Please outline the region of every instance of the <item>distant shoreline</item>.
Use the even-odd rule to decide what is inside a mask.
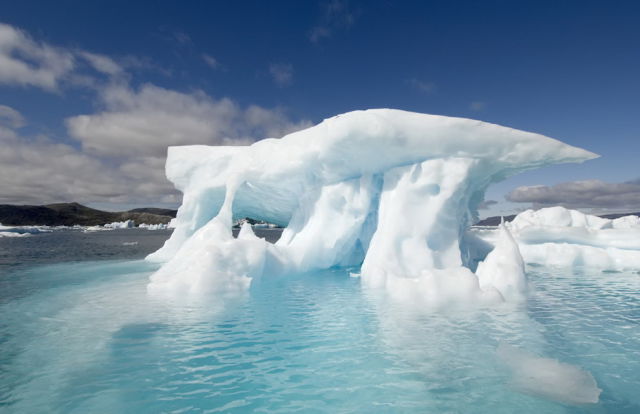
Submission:
[[[156,208],[140,208],[119,212],[108,212],[87,207],[78,203],[72,202],[35,206],[37,205],[0,205],[0,221],[1,225],[18,226],[72,226],[76,225],[87,226],[103,226],[110,223],[132,220],[137,224],[168,224],[170,220],[176,216],[177,210]]]

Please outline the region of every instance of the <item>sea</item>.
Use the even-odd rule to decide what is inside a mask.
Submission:
[[[353,269],[334,269],[292,276],[263,278],[244,295],[232,297],[173,298],[148,295],[146,286],[157,265],[143,261],[146,255],[160,247],[170,234],[169,230],[124,229],[91,233],[69,228],[19,237],[0,237],[0,413],[537,413],[640,413],[640,275],[636,272],[603,273],[579,268],[569,270],[527,265],[530,297],[522,304],[422,310],[392,302],[364,290]],[[279,230],[256,229],[257,235],[276,241]]]

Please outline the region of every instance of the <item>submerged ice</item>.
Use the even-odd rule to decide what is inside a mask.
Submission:
[[[184,146],[168,148],[167,176],[184,195],[171,238],[147,259],[165,263],[151,278],[149,291],[198,292],[244,290],[263,275],[312,271],[337,266],[361,266],[362,284],[382,288],[401,297],[436,303],[452,301],[516,299],[522,296],[525,284],[519,248],[507,227],[501,228],[496,250],[473,272],[475,256],[465,241],[466,228],[477,218],[477,208],[488,185],[525,170],[558,163],[581,162],[597,155],[544,136],[473,120],[382,109],[340,114],[315,126],[277,139],[266,139],[245,147]],[[231,229],[234,218],[251,217],[287,227],[275,245],[256,237],[246,224],[235,239]]]

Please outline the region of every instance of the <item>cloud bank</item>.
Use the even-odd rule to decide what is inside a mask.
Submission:
[[[516,188],[506,196],[506,200],[518,203],[530,203],[536,208],[559,205],[571,208],[588,208],[610,210],[640,210],[640,178],[622,183],[609,183],[598,180],[590,180],[566,182],[552,186],[524,186]]]
[[[246,145],[266,137],[279,137],[312,124],[308,121],[292,121],[283,108],[267,108],[255,105],[242,106],[228,98],[216,99],[199,90],[186,92],[169,89],[151,84],[131,85],[128,66],[106,56],[82,50],[60,48],[37,42],[24,32],[9,25],[0,24],[0,83],[13,86],[34,87],[50,92],[57,92],[69,86],[85,88],[93,93],[95,110],[91,113],[74,115],[64,120],[70,144],[60,142],[45,135],[24,135],[18,130],[29,123],[20,112],[6,105],[0,105],[0,144],[4,148],[0,155],[0,203],[44,203],[57,202],[170,203],[179,201],[178,194],[164,176],[164,166],[167,146],[175,145],[203,144],[210,145]],[[283,83],[291,80],[284,73]]]

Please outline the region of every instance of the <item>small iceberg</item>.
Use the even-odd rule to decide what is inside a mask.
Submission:
[[[127,221],[109,223],[104,225],[105,228],[118,229],[125,229],[134,228],[136,223],[132,220],[125,220]]]
[[[608,219],[586,214],[559,206],[534,210],[527,210],[517,215],[513,221],[505,224],[517,242],[521,253],[526,262],[550,266],[569,267],[583,266],[594,269],[618,271],[640,269],[640,219],[636,216],[627,216],[615,219]],[[496,245],[499,235],[499,229],[477,228],[469,231],[470,235],[469,240],[480,240],[477,247],[477,255],[481,257],[492,246]],[[484,248],[480,245],[486,243]]]

